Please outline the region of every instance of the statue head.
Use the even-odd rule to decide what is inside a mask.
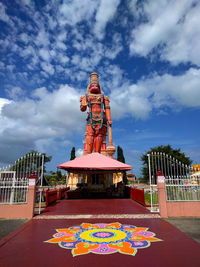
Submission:
[[[96,94],[97,94],[101,93],[101,89],[99,83],[98,74],[94,72],[90,74],[90,83],[88,89],[89,89],[89,93]]]

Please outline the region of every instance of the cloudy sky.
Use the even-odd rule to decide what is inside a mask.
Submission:
[[[133,170],[139,177],[141,167],[140,156],[153,146],[171,144],[173,148],[179,148],[196,163],[200,163],[200,49],[200,29],[199,25],[200,1],[196,0],[161,0],[157,1],[115,0],[72,0],[60,1],[56,0],[46,1],[21,0],[7,1],[0,0],[0,166],[11,164],[18,158],[33,149],[46,153],[53,156],[52,162],[48,166],[48,170],[54,170],[58,164],[69,160],[71,148],[75,145],[78,156],[83,147],[86,114],[81,112],[79,108],[79,97],[85,93],[89,80],[89,74],[94,71],[98,73],[104,94],[110,96],[113,127],[113,139],[115,146],[119,145],[123,148],[127,164],[133,165]]]

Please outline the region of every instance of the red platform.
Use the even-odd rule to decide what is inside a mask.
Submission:
[[[173,226],[167,222],[161,219],[104,219],[100,218],[96,219],[56,219],[56,215],[61,214],[98,214],[102,213],[122,214],[126,213],[133,214],[149,214],[149,212],[143,207],[131,200],[121,200],[109,199],[109,203],[105,200],[94,200],[97,202],[92,202],[92,200],[75,200],[69,201],[69,206],[66,201],[62,201],[57,205],[50,207],[40,219],[34,219],[29,222],[16,231],[0,241],[0,266],[30,266],[43,266],[88,267],[92,266],[97,267],[119,267],[124,266],[128,267],[139,266],[167,267],[172,266],[188,266],[195,267],[199,266],[199,257],[200,245]],[[127,224],[134,225],[138,227],[148,227],[150,231],[154,232],[158,238],[163,241],[154,243],[149,247],[139,250],[135,256],[133,256],[117,253],[106,255],[93,254],[91,253],[74,257],[69,249],[64,249],[55,244],[44,243],[55,233],[55,229],[62,228],[67,228],[73,226],[79,225],[84,222],[91,223],[107,223],[118,222],[122,224]],[[54,215],[54,219],[45,219],[45,215]]]

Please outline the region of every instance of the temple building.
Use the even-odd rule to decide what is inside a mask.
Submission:
[[[69,175],[67,179],[67,186],[71,188],[69,189],[76,189],[78,184],[83,183],[87,183],[87,178],[86,174],[85,176],[78,175],[80,174],[69,173]],[[115,186],[117,186],[117,184],[123,182],[123,173],[119,172],[120,173],[113,173],[113,180],[111,184]],[[128,177],[128,174],[127,175]],[[129,181],[129,178],[128,179]]]

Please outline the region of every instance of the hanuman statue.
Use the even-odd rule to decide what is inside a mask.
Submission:
[[[87,88],[87,93],[83,96],[80,97],[80,109],[82,112],[86,111],[88,106],[89,110],[87,119],[87,123],[85,135],[84,150],[83,155],[94,152],[103,153],[101,154],[107,155],[107,153],[112,156],[111,154],[115,153],[115,149],[112,143],[112,138],[111,125],[112,125],[109,101],[109,97],[103,95],[102,92],[100,84],[99,86],[98,74],[94,72],[90,74],[90,83]],[[109,125],[109,146],[106,148],[107,125]],[[108,153],[112,151],[112,153]]]

